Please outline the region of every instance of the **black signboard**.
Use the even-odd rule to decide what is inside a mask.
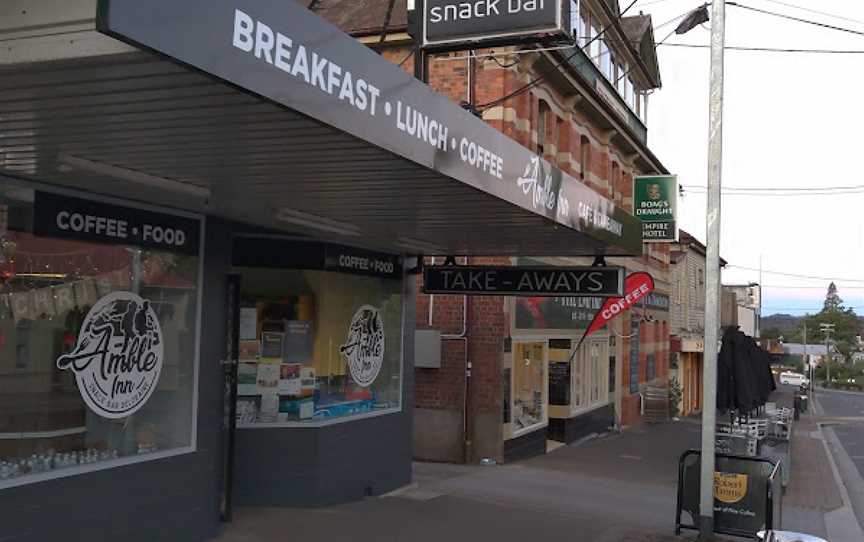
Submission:
[[[742,456],[718,453],[716,457],[714,480],[714,530],[718,533],[755,538],[756,532],[779,527],[774,524],[774,500],[776,496],[773,485],[778,480],[780,466],[767,458]],[[676,528],[698,529],[700,497],[700,453],[694,449],[682,455],[679,465],[679,483]],[[681,512],[686,512],[691,518],[691,522],[682,521]]]
[[[491,295],[593,297],[612,297],[623,295],[624,269],[617,267],[543,267],[539,266],[521,267],[453,266],[435,266],[424,268],[424,284],[423,291],[428,294]]]
[[[639,350],[640,336],[640,322],[638,318],[631,317],[630,336],[629,341],[630,347],[629,370],[629,390],[631,394],[639,392],[639,362],[640,354]]]
[[[522,297],[516,300],[515,313],[515,325],[517,329],[585,329],[590,325],[606,298],[600,297]]]
[[[670,299],[668,295],[652,292],[645,297],[645,305],[648,309],[668,312],[670,307]]]
[[[472,43],[473,47],[494,40],[497,46],[506,43],[505,39],[514,39],[551,34],[563,34],[569,22],[569,0],[423,0],[424,8],[422,20],[424,48],[446,45]]]
[[[35,236],[69,239],[91,242],[129,245],[197,255],[199,248],[200,221],[195,219],[72,197],[37,191],[35,195],[33,232]]]
[[[358,275],[375,276],[386,278],[400,278],[402,274],[402,261],[400,256],[336,244],[252,236],[252,237],[236,237],[232,253],[232,264],[239,267],[261,267],[324,270]]]
[[[549,405],[555,405],[562,406],[570,404],[571,363],[567,362],[553,362],[549,364]]]
[[[436,92],[306,8],[306,3],[282,0],[239,1],[231,0],[98,0],[97,30],[138,47],[148,48],[263,99],[306,116],[479,191],[488,194],[587,235],[596,244],[603,245],[608,255],[642,255],[641,223],[622,208],[489,125],[467,113],[456,103]]]

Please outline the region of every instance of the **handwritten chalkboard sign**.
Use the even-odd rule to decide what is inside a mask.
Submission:
[[[571,365],[569,362],[554,362],[549,364],[549,404],[552,405],[562,406],[570,404],[570,395]]]

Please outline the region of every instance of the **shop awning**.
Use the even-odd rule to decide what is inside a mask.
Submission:
[[[223,0],[102,0],[87,50],[102,50],[95,41],[111,42],[112,53],[33,61],[12,46],[0,54],[0,172],[190,209],[271,228],[310,233],[379,248],[434,254],[508,255],[641,255],[641,225],[636,219],[577,180],[555,168],[295,2],[280,0],[240,4]]]

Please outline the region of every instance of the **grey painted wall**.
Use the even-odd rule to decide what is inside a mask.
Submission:
[[[0,540],[19,542],[43,542],[53,540],[148,542],[197,542],[214,536],[218,528],[218,499],[221,480],[221,430],[222,378],[219,360],[223,357],[225,328],[224,278],[230,262],[230,241],[226,224],[213,220],[207,222],[204,273],[202,339],[199,384],[198,448],[196,453],[15,488],[0,490]]]
[[[413,357],[416,304],[416,280],[406,280],[405,328],[408,332],[403,338],[403,377],[402,412],[317,428],[244,429],[237,430],[234,497],[236,506],[260,505],[265,506],[318,506],[360,499],[367,495],[381,495],[410,483],[411,478],[414,375]]]

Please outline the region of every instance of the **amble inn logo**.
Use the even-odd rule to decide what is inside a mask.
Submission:
[[[127,417],[141,408],[147,401],[157,386],[163,363],[163,341],[161,329],[155,312],[148,301],[131,292],[120,291],[109,294],[97,301],[84,319],[75,348],[69,353],[58,358],[56,367],[74,371],[78,388],[88,407],[99,416],[112,419]]]
[[[385,337],[383,325],[379,309],[368,305],[363,305],[356,312],[349,327],[346,343],[340,347],[340,352],[346,357],[352,378],[360,387],[369,387],[376,379],[382,367],[385,347]]]

